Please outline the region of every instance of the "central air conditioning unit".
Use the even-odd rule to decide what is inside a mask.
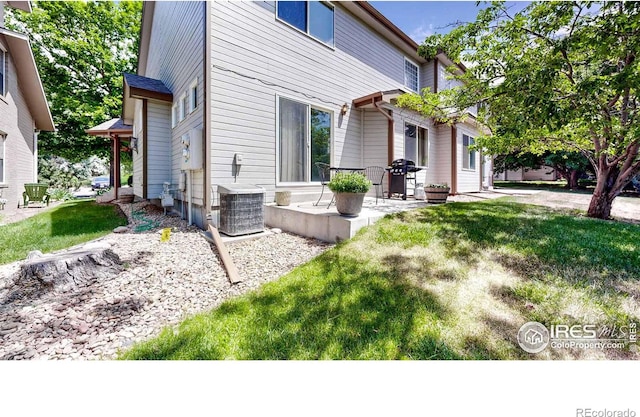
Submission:
[[[219,228],[220,232],[230,236],[235,236],[261,232],[264,230],[264,213],[265,189],[261,187],[253,185],[246,185],[234,184],[225,186],[219,185],[218,188],[220,207],[220,215]]]

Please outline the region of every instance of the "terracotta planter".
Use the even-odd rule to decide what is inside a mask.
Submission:
[[[337,211],[342,215],[347,216],[357,216],[361,212],[364,198],[367,193],[335,193],[336,207]]]
[[[450,191],[450,187],[444,188],[424,187],[426,198],[428,203],[433,203],[437,204],[446,202],[448,196]]]

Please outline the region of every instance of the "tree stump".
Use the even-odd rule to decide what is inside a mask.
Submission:
[[[36,280],[44,286],[57,290],[65,291],[94,281],[98,279],[110,278],[118,274],[124,269],[119,256],[110,249],[103,247],[83,248],[62,253],[37,256],[27,260],[22,266],[19,274],[18,281],[27,280]]]

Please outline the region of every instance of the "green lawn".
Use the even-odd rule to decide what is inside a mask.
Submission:
[[[91,240],[110,233],[115,227],[127,224],[127,220],[114,205],[100,205],[92,201],[71,201],[19,222],[13,223],[0,227],[0,265],[18,260],[25,259],[29,251],[38,249],[44,253],[65,248]]]
[[[499,200],[477,203],[452,203],[389,216],[278,280],[244,296],[225,302],[217,309],[189,318],[178,326],[165,329],[159,337],[137,345],[120,356],[124,359],[472,359],[603,358],[601,351],[576,352],[548,349],[534,356],[521,351],[516,341],[517,330],[526,321],[539,321],[545,324],[601,324],[625,326],[632,320],[639,321],[640,226],[565,215],[545,208]]]

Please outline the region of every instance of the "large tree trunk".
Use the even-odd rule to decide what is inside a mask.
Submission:
[[[610,219],[611,210],[613,201],[625,185],[615,187],[619,173],[619,169],[611,168],[606,165],[606,161],[601,160],[597,172],[597,182],[587,213],[588,217],[603,219]]]

